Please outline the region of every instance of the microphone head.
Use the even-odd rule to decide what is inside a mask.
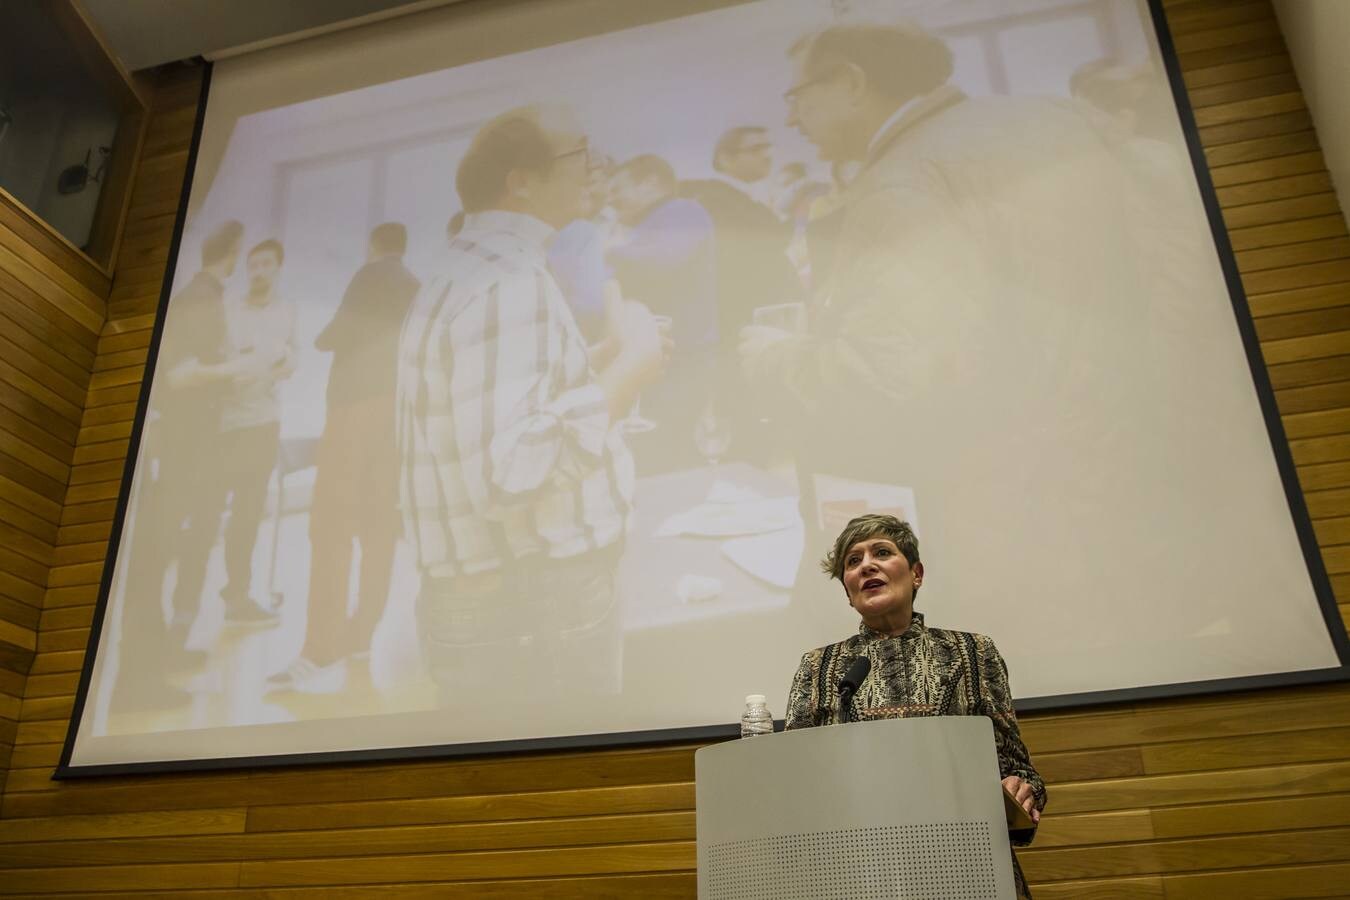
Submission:
[[[839,683],[839,690],[850,694],[856,691],[868,674],[871,666],[870,659],[865,655],[861,655],[852,662]]]

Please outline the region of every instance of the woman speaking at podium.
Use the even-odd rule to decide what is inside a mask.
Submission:
[[[890,515],[860,515],[849,522],[821,564],[826,573],[842,582],[849,603],[861,617],[858,633],[842,641],[806,652],[792,682],[786,716],[786,729],[836,724],[841,718],[840,684],[860,656],[870,660],[870,671],[848,701],[848,718],[857,721],[918,716],[984,715],[992,720],[1002,783],[1037,823],[1046,802],[1046,790],[1021,738],[1013,706],[1006,666],[992,640],[982,635],[927,627],[912,606],[924,575],[916,537],[910,525]],[[1019,897],[1031,897],[1014,853],[1013,868]],[[1015,845],[1028,845],[1034,831],[1010,834]]]

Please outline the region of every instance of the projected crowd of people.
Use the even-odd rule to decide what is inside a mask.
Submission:
[[[791,46],[783,116],[818,151],[818,159],[782,158],[764,124],[733,126],[706,150],[716,177],[692,178],[656,153],[611,159],[562,104],[514,107],[481,124],[452,171],[462,209],[447,209],[447,242],[436,267],[409,270],[407,226],[387,221],[369,232],[366,255],[313,345],[329,361],[321,434],[281,441],[277,395],[296,373],[295,301],[277,290],[287,247],[228,220],[201,244],[200,270],[170,298],[172,335],[155,362],[155,390],[144,433],[134,529],[127,548],[114,714],[172,709],[191,700],[185,676],[209,666],[214,646],[190,638],[190,627],[209,604],[232,626],[272,628],[293,598],[305,612],[300,651],[265,673],[268,693],[344,689],[334,672],[366,658],[386,606],[401,540],[418,569],[417,652],[443,706],[510,670],[541,702],[564,693],[618,693],[624,676],[623,592],[617,580],[641,480],[732,461],[786,473],[800,499],[803,543],[822,542],[814,476],[835,476],[883,485],[906,484],[894,447],[878,447],[866,434],[878,417],[905,420],[905,467],[923,467],[936,453],[972,453],[1000,429],[987,408],[1053,428],[1051,411],[1089,398],[1008,378],[990,396],[991,373],[1010,372],[1050,308],[1085,306],[1081,272],[1109,279],[1119,242],[1146,240],[1114,193],[1123,167],[1153,165],[1160,195],[1185,173],[1180,160],[1145,151],[1120,71],[1098,65],[1081,73],[1081,99],[970,98],[952,84],[952,52],[942,40],[915,26],[829,27]],[[273,592],[281,518],[305,515],[310,552],[306,598]],[[1047,141],[1073,161],[1052,191],[1041,185]],[[313,467],[308,502],[283,495],[287,474]],[[225,574],[218,605],[207,589],[211,552],[220,546]],[[225,286],[241,262],[248,277],[244,296],[228,296]],[[923,431],[941,419],[947,440],[925,441]],[[1054,241],[1074,252],[1034,253]],[[962,340],[930,340],[956,327]],[[942,383],[941,410],[927,389]],[[998,192],[1010,205],[983,204]]]

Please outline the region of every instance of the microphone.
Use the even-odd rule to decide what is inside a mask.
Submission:
[[[851,703],[853,696],[860,685],[868,675],[871,666],[870,659],[865,655],[861,655],[852,662],[838,685],[838,691],[840,699],[840,723],[847,723],[851,721]]]

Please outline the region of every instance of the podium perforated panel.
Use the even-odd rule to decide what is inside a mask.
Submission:
[[[699,900],[822,900],[828,898],[955,900],[1014,900],[1015,886],[992,723],[988,718],[970,716],[894,719],[797,730],[708,746],[695,753]]]
[[[927,900],[938,897],[954,900],[995,900],[998,896],[993,858],[993,839],[987,822],[951,822],[810,832],[713,844],[707,847],[707,900],[817,900],[836,897],[860,900]]]

